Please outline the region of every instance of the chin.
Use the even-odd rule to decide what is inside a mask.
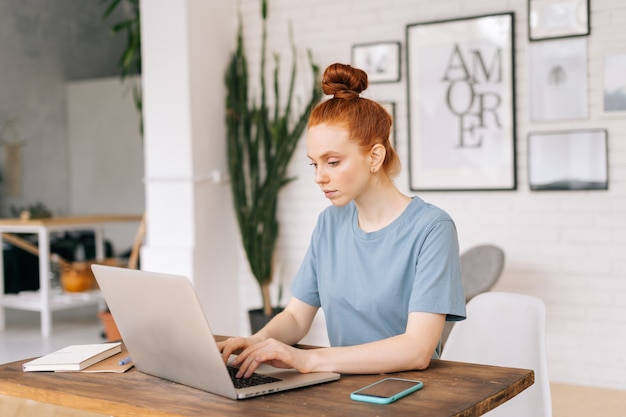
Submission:
[[[330,201],[332,205],[338,207],[342,207],[348,204],[351,200],[339,199],[331,199]]]

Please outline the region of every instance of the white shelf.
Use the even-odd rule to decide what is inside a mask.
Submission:
[[[103,298],[99,290],[93,290],[84,292],[70,293],[64,293],[52,294],[49,301],[50,305],[50,311],[56,311],[103,303]],[[42,311],[42,305],[41,294],[37,291],[24,291],[17,294],[5,294],[1,301],[1,305],[6,308],[12,308],[33,311]]]
[[[7,233],[37,233],[38,237],[39,272],[39,292],[23,292],[16,295],[4,295],[4,274],[3,257],[0,257],[0,330],[5,329],[5,321],[4,308],[10,308],[37,311],[41,313],[41,332],[43,337],[49,337],[52,328],[51,311],[62,310],[96,304],[105,305],[99,291],[93,291],[81,293],[62,293],[50,288],[50,233],[54,231],[89,229],[94,230],[95,240],[95,259],[100,260],[105,258],[103,229],[104,225],[119,223],[138,222],[142,220],[142,215],[126,215],[114,214],[112,215],[87,215],[24,220],[20,219],[0,219],[0,232]],[[0,234],[0,243],[4,240]]]

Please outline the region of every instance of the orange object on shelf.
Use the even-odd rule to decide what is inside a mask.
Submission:
[[[86,291],[97,288],[97,284],[95,278],[91,269],[91,265],[95,263],[114,266],[121,266],[120,262],[113,258],[109,258],[99,261],[89,261],[75,262],[61,261],[59,262],[61,271],[60,282],[64,291],[69,292],[79,292]]]

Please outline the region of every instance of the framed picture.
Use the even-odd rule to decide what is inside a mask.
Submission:
[[[389,102],[379,101],[379,104],[391,115],[393,122],[390,135],[390,140],[395,149],[396,147],[396,125],[395,127],[396,121],[395,102]]]
[[[515,152],[514,13],[499,14],[450,20],[411,24],[406,29],[409,142],[409,177],[411,190],[424,191],[512,190],[516,188],[516,167]]]
[[[574,38],[535,43],[529,44],[529,116],[531,121],[540,121],[582,119],[588,118],[587,57],[587,38]]]
[[[378,43],[357,44],[352,46],[352,66],[364,70],[368,75],[368,79],[370,83],[396,82],[400,80],[400,42],[376,42]]]
[[[590,12],[589,8],[590,0],[528,0],[528,24],[529,40],[533,41],[578,36],[586,36],[590,34]]]
[[[567,190],[608,190],[608,157],[607,130],[581,130],[575,131],[532,133],[528,134],[528,169],[530,189],[536,191]]]
[[[626,51],[624,53],[605,55],[604,59],[603,78],[603,111],[605,115],[615,115],[622,116],[626,115],[626,77],[623,75],[626,74]]]

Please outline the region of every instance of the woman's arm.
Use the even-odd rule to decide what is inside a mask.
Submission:
[[[409,370],[419,370],[427,368],[441,336],[446,315],[418,312],[414,312],[409,314],[406,332],[400,335],[356,346],[321,349],[312,351],[312,371],[323,371],[330,370],[342,373],[385,373]]]
[[[428,313],[414,312],[409,314],[406,331],[404,334],[369,343],[354,346],[325,348],[309,350],[300,350],[287,345],[271,337],[248,346],[239,356],[233,364],[241,367],[238,376],[248,376],[263,362],[279,367],[292,367],[301,372],[332,371],[341,373],[368,374],[384,373],[427,368],[439,341],[445,320],[445,315]]]
[[[289,345],[297,344],[309,331],[318,309],[305,303],[294,297],[292,297],[285,309],[273,318],[270,322],[254,335],[255,339],[265,340],[271,338],[275,339]]]

